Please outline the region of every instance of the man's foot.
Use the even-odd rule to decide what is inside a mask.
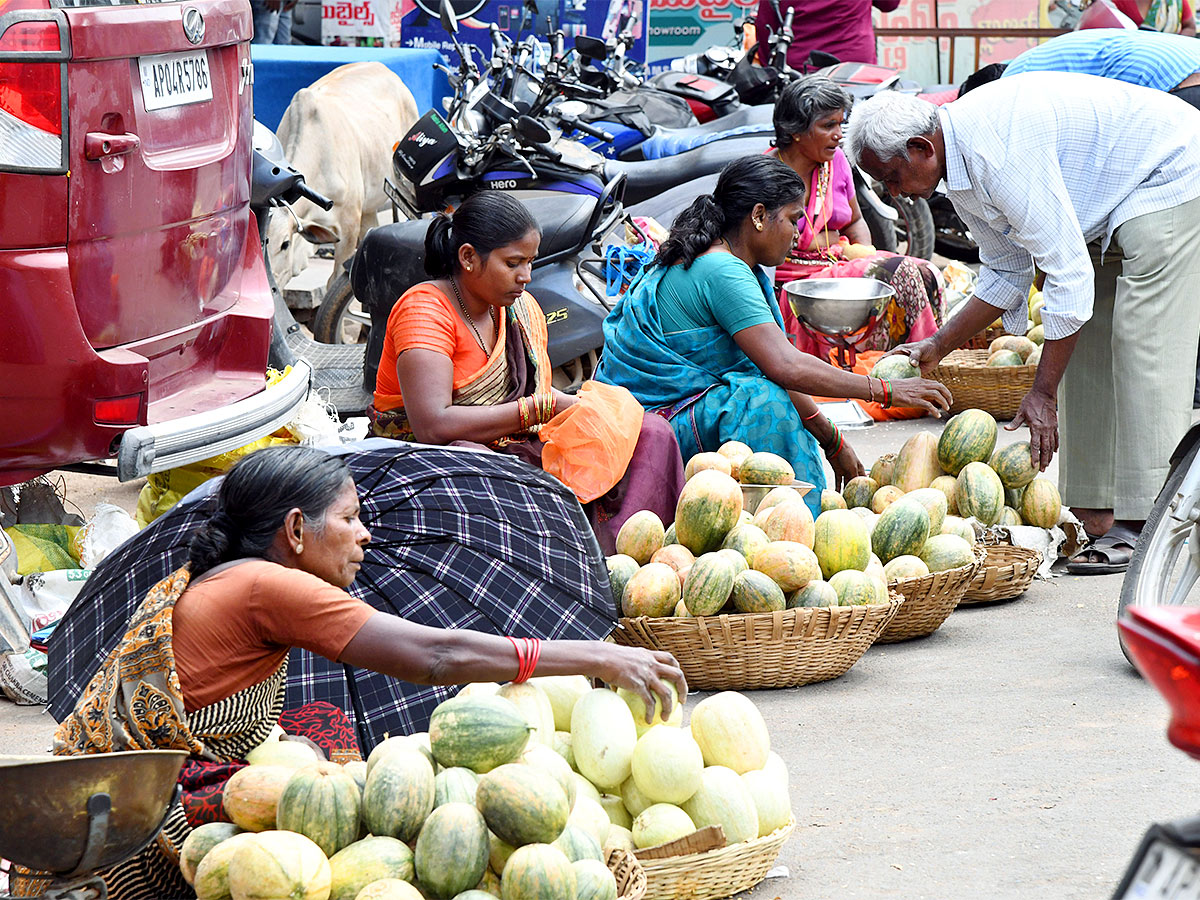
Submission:
[[[1093,575],[1123,573],[1127,570],[1140,533],[1140,523],[1123,521],[1114,524],[1104,535],[1094,539],[1089,546],[1070,557],[1066,566],[1068,573],[1080,575]]]
[[[1082,523],[1087,534],[1093,541],[1107,533],[1114,526],[1114,514],[1112,509],[1100,509],[1072,507],[1071,511]]]

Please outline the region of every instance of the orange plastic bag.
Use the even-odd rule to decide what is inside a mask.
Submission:
[[[644,413],[643,408],[627,389],[589,380],[581,386],[576,403],[559,413],[541,428],[538,436],[545,444],[542,455],[543,469],[571,488],[581,503],[587,503],[604,495],[616,485],[624,475],[639,439]]]
[[[871,418],[877,421],[920,418],[928,414],[923,409],[898,407],[885,408],[878,403],[855,398],[854,402],[858,403]],[[866,351],[857,353],[855,363],[852,369],[855,373],[867,375],[886,351]],[[830,352],[830,362],[837,366],[836,349]],[[814,401],[837,400],[845,398],[833,398],[813,397]]]

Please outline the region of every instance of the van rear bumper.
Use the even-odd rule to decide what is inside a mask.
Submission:
[[[273,432],[291,419],[308,394],[312,374],[308,364],[300,359],[283,378],[271,387],[243,400],[212,410],[156,424],[136,427],[122,434],[117,456],[118,478],[127,481],[153,473],[199,461],[235,449]]]

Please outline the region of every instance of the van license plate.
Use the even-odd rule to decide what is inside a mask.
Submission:
[[[139,57],[138,62],[145,108],[149,111],[212,100],[213,94],[206,50],[188,52]]]
[[[1195,854],[1159,837],[1151,842],[1140,859],[1135,861],[1136,870],[1126,890],[1120,895],[1122,900],[1134,900],[1138,898],[1153,898],[1157,900],[1195,900],[1200,897],[1200,862]]]

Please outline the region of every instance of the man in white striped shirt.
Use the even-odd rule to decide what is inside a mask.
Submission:
[[[953,205],[979,245],[982,267],[973,298],[931,338],[903,348],[926,371],[1002,314],[1008,332],[1025,332],[1027,292],[1036,266],[1046,274],[1042,316],[1046,339],[1035,382],[1008,429],[1028,424],[1034,465],[1044,470],[1059,447],[1058,399],[1063,400],[1063,452],[1059,467],[1062,496],[1093,535],[1105,535],[1070,565],[1080,573],[1122,571],[1169,467],[1170,454],[1190,424],[1195,348],[1200,337],[1200,111],[1165,93],[1083,74],[1029,73],[987,84],[941,109],[909,95],[886,91],[854,107],[846,137],[847,154],[894,194],[928,197],[943,179]]]

